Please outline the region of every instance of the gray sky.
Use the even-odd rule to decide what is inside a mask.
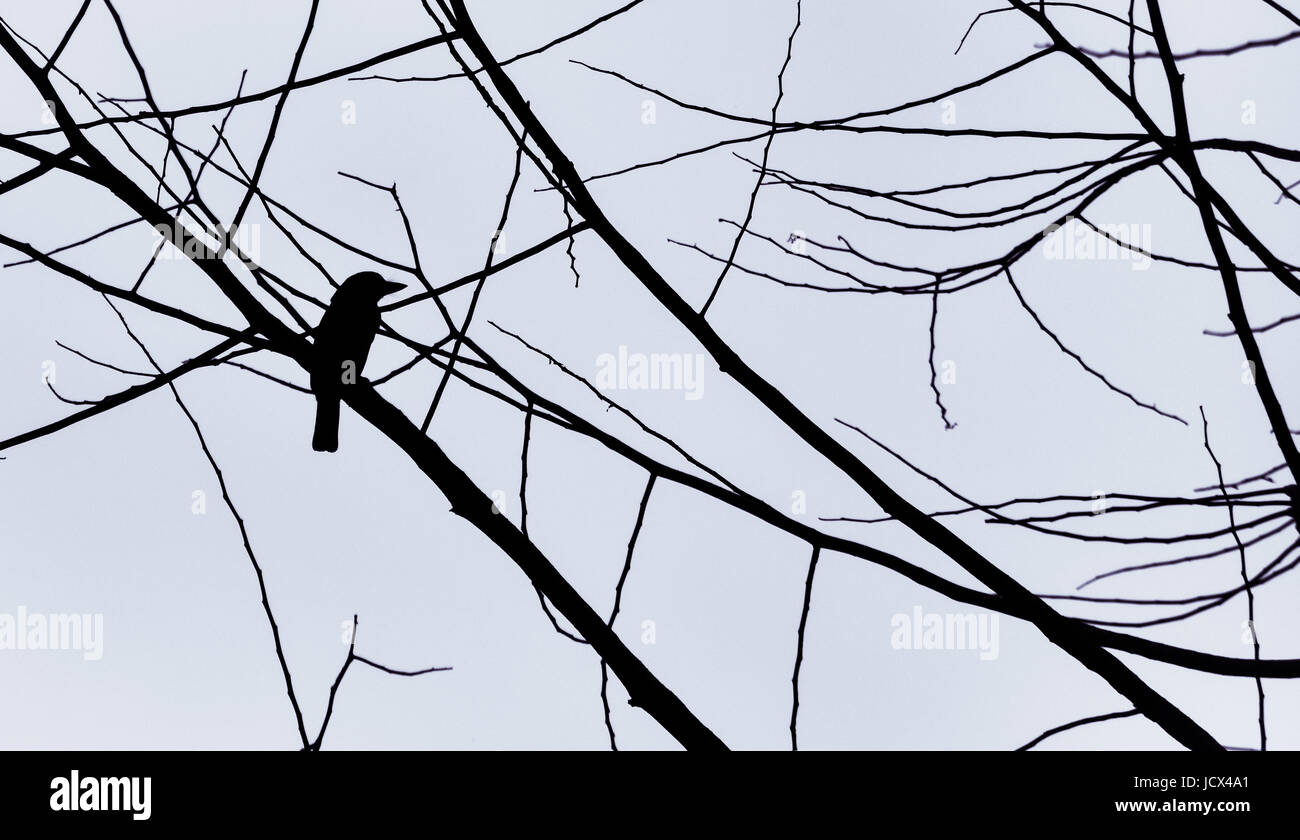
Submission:
[[[1187,427],[1132,406],[1054,348],[999,279],[940,300],[936,357],[957,370],[942,392],[956,429],[945,432],[928,383],[929,297],[808,293],[732,270],[708,318],[734,348],[920,508],[951,508],[954,500],[833,420],[858,424],[964,494],[986,502],[1050,493],[1183,493],[1215,481],[1196,410],[1202,404],[1229,481],[1280,462],[1236,341],[1201,334],[1228,326],[1218,275],[1159,264],[1135,272],[1127,261],[1047,260],[1038,249],[1016,267],[1016,282],[1047,324],[1121,386],[1192,422]],[[345,408],[336,456],[310,451],[311,400],[234,368],[188,374],[178,385],[222,466],[262,565],[309,730],[314,735],[345,650],[343,623],[359,613],[358,653],[400,669],[450,664],[456,670],[407,680],[355,668],[340,689],[327,748],[606,748],[596,656],[552,631],[524,574],[464,521],[397,449]],[[0,467],[0,612],[102,614],[103,658],[89,662],[77,651],[1,651],[0,744],[13,748],[295,748],[298,739],[250,564],[191,428],[165,389],[123,408],[7,453]],[[895,615],[978,613],[859,560],[825,552],[817,572],[801,679],[801,748],[1009,748],[1074,718],[1128,708],[1126,700],[1023,622],[1001,618],[996,659],[972,650],[895,650]],[[392,260],[410,260],[390,197],[336,174],[340,169],[399,189],[432,281],[445,282],[481,268],[514,161],[511,142],[468,84],[337,80],[291,96],[261,186],[317,224]],[[809,547],[731,509],[661,480],[651,499],[616,626],[625,642],[731,747],[787,748],[791,673]],[[725,111],[766,117],[794,15],[793,0],[652,1],[544,55],[513,64],[509,72],[584,176],[752,130],[688,111],[568,62],[573,57]],[[1046,37],[1015,13],[986,16],[955,56],[952,51],[983,2],[858,3],[805,0],[780,116],[789,120],[839,116],[930,95],[1023,57]],[[471,333],[529,385],[673,464],[679,461],[486,322],[494,320],[592,378],[602,354],[702,352],[589,232],[578,239],[579,288],[559,247],[487,282]],[[877,507],[708,362],[695,401],[679,390],[617,390],[608,394],[751,493],[788,512],[796,491],[808,499],[802,518],[879,515]],[[70,413],[41,382],[43,362],[55,361],[59,392],[84,400],[136,381],[84,363],[54,341],[132,369],[146,364],[101,299],[61,277],[30,266],[0,269],[0,437]],[[247,67],[247,91],[284,81],[308,3],[133,3],[118,7],[163,108],[228,99]],[[531,444],[529,534],[599,612],[608,613],[646,475],[599,446],[539,422]],[[667,239],[726,253],[755,173],[723,150],[592,184],[608,214],[689,302],[703,304],[719,266]],[[813,133],[777,136],[770,163],[803,177],[889,189],[913,188],[1102,156],[1115,144]],[[1290,143],[1298,124],[1293,46],[1185,63],[1193,134]],[[955,99],[955,127],[1137,131],[1092,79],[1060,56]],[[760,192],[753,229],[782,240],[794,230],[827,242],[841,234],[877,259],[940,267],[994,254],[1044,221],[968,234],[905,231],[828,212],[811,200],[775,186]],[[517,523],[521,417],[482,395],[453,384],[432,428],[438,442]],[[1099,571],[1172,553],[1060,540],[964,518],[946,524],[1036,592],[1066,592]],[[302,69],[313,75],[437,33],[417,2],[326,0]],[[0,231],[49,249],[131,216],[109,195],[60,174],[0,198]],[[1092,207],[1089,219],[1148,230],[1154,251],[1202,260],[1210,255],[1194,211],[1159,170],[1149,170]],[[1255,744],[1255,684],[1120,656],[1227,745]],[[502,57],[542,44],[617,6],[611,0],[469,4],[491,48]],[[1166,2],[1174,48],[1213,47],[1290,31],[1263,3]],[[59,66],[96,93],[137,97],[139,86],[103,6],[95,2]],[[1261,236],[1289,259],[1295,213],[1247,161],[1207,155],[1204,168]],[[1093,594],[1175,597],[1235,586],[1238,559],[1233,554],[1177,570],[1120,577]],[[1182,646],[1246,658],[1242,598],[1194,620],[1139,633]],[[139,227],[62,255],[100,280],[130,286],[149,257],[153,234]],[[237,316],[189,263],[163,259],[142,291],[230,324]],[[563,227],[560,203],[527,168],[504,237],[508,254]],[[827,523],[826,530],[860,539],[968,585],[963,571],[895,524]],[[1284,577],[1255,596],[1264,656],[1294,657],[1295,582]],[[1142,717],[1064,733],[1050,747],[1172,748],[1175,742]],[[0,4],[5,21],[49,52],[76,11],[75,0]],[[254,206],[262,264],[323,297],[329,287]],[[165,366],[204,349],[205,337],[128,306],[126,316]],[[676,743],[614,684],[610,692],[620,747],[663,748]],[[40,128],[41,98],[6,64],[0,131]],[[235,112],[227,135],[245,167],[255,161],[272,110],[270,100]],[[1300,742],[1294,685],[1268,681],[1270,747]],[[750,239],[738,262],[791,280],[824,283],[831,278]],[[1295,308],[1272,278],[1243,276],[1251,320],[1262,324]],[[425,365],[383,387],[397,406],[422,417],[438,377]],[[1122,27],[1063,9],[1052,15],[1079,44],[1121,47]],[[1285,327],[1260,337],[1284,403],[1297,388]],[[442,47],[385,64],[385,75],[437,75],[455,68]],[[1168,533],[1225,527],[1222,509],[1136,521]],[[372,266],[308,233],[303,240],[337,278]],[[204,197],[229,219],[243,192],[216,172],[203,175]],[[1142,63],[1138,91],[1167,125],[1163,79],[1155,62]],[[391,322],[414,336],[441,337],[435,309],[407,309]],[[180,138],[207,149],[216,113],[181,120]],[[407,360],[403,349],[380,340],[366,370],[373,377]],[[1012,201],[1019,190],[948,195],[958,210]],[[944,109],[930,104],[893,117],[890,124],[942,127]],[[1250,554],[1256,570],[1291,541],[1284,533]],[[94,134],[122,167],[141,174],[109,132]],[[158,139],[135,127],[128,134],[158,162]],[[304,383],[292,365],[255,356],[255,363]],[[898,283],[900,276],[866,268],[863,279]],[[192,514],[193,492],[206,492],[207,514]],[[1,178],[28,166],[7,154]],[[1122,513],[1098,521],[1121,532]]]

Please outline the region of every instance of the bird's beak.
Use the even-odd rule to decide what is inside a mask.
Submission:
[[[392,281],[385,280],[381,287],[383,290],[381,297],[400,291],[407,287],[403,284]]]

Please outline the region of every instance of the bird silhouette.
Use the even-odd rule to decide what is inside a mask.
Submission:
[[[339,286],[314,333],[314,361],[310,376],[311,388],[316,398],[317,405],[312,447],[316,452],[337,452],[341,396],[345,387],[355,384],[361,373],[380,323],[379,302],[381,298],[404,288],[404,284],[388,281],[374,271],[363,271],[350,276]]]

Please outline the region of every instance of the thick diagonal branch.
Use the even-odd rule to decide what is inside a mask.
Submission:
[[[468,13],[464,0],[449,0],[455,14],[454,27],[487,74],[506,107],[528,132],[572,197],[575,208],[627,268],[658,301],[700,342],[716,361],[721,371],[737,381],[806,443],[849,476],[885,510],[1022,611],[1048,638],[1101,677],[1187,748],[1222,750],[1222,746],[1197,723],[1147,684],[1071,620],[1064,617],[950,531],[903,498],[837,440],[795,406],[778,388],[757,373],[701,318],[603,212],[572,164],[483,41]]]

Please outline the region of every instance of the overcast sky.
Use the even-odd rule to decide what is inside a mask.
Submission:
[[[1087,374],[1039,331],[1002,278],[941,299],[935,359],[956,375],[942,390],[954,429],[945,431],[930,389],[928,296],[820,294],[732,270],[708,318],[738,352],[918,507],[954,508],[952,498],[833,420],[855,423],[964,494],[984,502],[1055,493],[1187,493],[1216,480],[1201,440],[1200,405],[1229,481],[1281,462],[1235,340],[1201,334],[1228,326],[1218,274],[1158,264],[1137,272],[1127,260],[1049,260],[1038,248],[1017,266],[1016,282],[1048,326],[1120,386],[1191,422],[1188,426],[1140,409]],[[344,625],[359,614],[358,653],[396,668],[454,667],[410,680],[356,667],[340,689],[326,748],[606,748],[597,656],[554,632],[519,568],[461,519],[400,451],[345,407],[337,455],[311,452],[311,398],[228,366],[189,374],[178,385],[221,465],[260,559],[309,731],[314,735],[345,651]],[[189,424],[166,390],[7,453],[0,465],[0,613],[102,615],[102,658],[75,651],[0,651],[0,745],[13,748],[296,748],[297,735],[252,568]],[[1128,708],[1125,699],[1022,621],[998,620],[996,657],[973,650],[896,650],[898,616],[981,614],[861,560],[824,552],[816,576],[801,679],[800,748],[1011,748],[1066,720]],[[406,238],[389,196],[336,173],[398,186],[431,280],[444,283],[481,268],[513,168],[513,144],[467,82],[336,81],[290,96],[260,185],[311,221],[393,261],[409,262]],[[650,500],[616,628],[627,645],[732,748],[788,748],[791,675],[809,546],[693,492],[660,480]],[[583,175],[601,173],[755,129],[699,114],[569,62],[575,58],[726,112],[766,117],[794,18],[794,0],[649,0],[614,21],[508,70]],[[953,53],[984,0],[871,3],[805,0],[780,117],[830,118],[925,97],[1026,56],[1046,37],[1018,13],[989,15]],[[489,279],[470,333],[532,387],[670,463],[681,461],[487,322],[499,323],[593,380],[605,354],[700,354],[700,348],[590,232],[577,238],[578,287],[562,247]],[[798,518],[880,515],[878,507],[705,358],[691,389],[615,390],[608,394],[742,488]],[[0,268],[0,438],[69,414],[41,379],[53,361],[59,392],[75,400],[103,396],[138,380],[87,363],[54,342],[133,370],[147,365],[101,298],[43,268]],[[234,94],[283,83],[310,4],[123,1],[118,6],[162,108],[221,101]],[[608,613],[647,475],[586,439],[537,422],[529,456],[528,532],[599,613]],[[605,211],[688,301],[703,304],[719,266],[669,239],[726,254],[754,183],[755,142],[592,183]],[[770,164],[804,178],[906,190],[1109,155],[1116,143],[818,133],[778,135]],[[1057,55],[976,91],[892,117],[892,125],[1136,132],[1139,128],[1077,65]],[[1294,43],[1184,64],[1193,135],[1292,143],[1299,128]],[[938,268],[993,255],[1046,221],[969,234],[910,232],[832,212],[785,188],[759,193],[753,229],[783,242],[795,230],[827,243],[842,235],[873,258]],[[1067,592],[1101,570],[1174,555],[1168,548],[1065,541],[987,523],[978,514],[946,524],[1035,592]],[[453,383],[431,429],[438,442],[517,523],[521,417],[511,409]],[[341,67],[438,32],[415,0],[323,1],[301,75]],[[0,197],[0,232],[47,249],[75,241],[132,215],[108,193],[59,174]],[[1158,253],[1210,258],[1195,212],[1163,173],[1152,168],[1092,207],[1091,221],[1134,226]],[[1120,656],[1226,745],[1256,744],[1255,684]],[[618,6],[614,0],[469,2],[487,44],[502,58],[545,43]],[[1166,2],[1174,49],[1220,46],[1289,32],[1292,25],[1260,3]],[[1247,160],[1206,155],[1203,166],[1259,235],[1293,261],[1295,211]],[[139,97],[139,84],[102,3],[95,2],[58,65],[96,94]],[[1234,556],[1111,580],[1093,594],[1181,597],[1235,586],[1238,559]],[[154,237],[136,226],[61,255],[104,282],[130,286],[149,258]],[[1241,597],[1194,620],[1138,633],[1195,649],[1248,658]],[[563,209],[538,172],[525,167],[502,247],[509,254],[563,229]],[[239,317],[190,263],[162,259],[141,291],[229,325]],[[965,584],[979,585],[918,538],[893,524],[824,523],[828,531],[862,540]],[[1295,657],[1296,586],[1284,577],[1255,596],[1264,657]],[[1145,718],[1126,718],[1062,734],[1044,746],[1170,749],[1177,744]],[[330,287],[253,205],[259,262],[322,298]],[[203,350],[211,338],[127,305],[125,315],[165,367]],[[4,21],[49,53],[80,4],[5,2]],[[668,748],[676,742],[613,685],[610,696],[621,748]],[[41,128],[42,98],[6,61],[0,131]],[[270,99],[235,112],[226,134],[246,168],[257,158],[272,110]],[[836,280],[751,239],[738,263],[798,283]],[[1300,743],[1294,684],[1268,681],[1270,747]],[[1076,42],[1100,49],[1124,46],[1123,26],[1062,8],[1052,15]],[[438,380],[424,365],[382,387],[385,396],[419,419]],[[1243,276],[1253,323],[1295,311],[1274,279]],[[1297,391],[1287,326],[1260,337],[1284,403]],[[437,46],[367,72],[433,77],[456,67]],[[307,232],[302,240],[337,279],[376,266]],[[1136,521],[1161,534],[1226,527],[1218,509]],[[424,341],[442,337],[437,311],[427,304],[401,311],[391,323]],[[1142,62],[1138,92],[1171,131],[1159,63]],[[217,172],[202,180],[206,200],[229,220],[243,192]],[[950,193],[947,206],[967,210],[1015,201],[1024,190]],[[180,119],[179,137],[207,150],[219,113]],[[408,360],[405,349],[379,340],[366,371],[373,378]],[[143,171],[102,128],[91,136],[143,184]],[[1251,551],[1255,570],[1295,538],[1289,529]],[[898,283],[901,276],[834,257],[872,283]],[[302,371],[259,353],[248,361],[302,383]],[[134,126],[127,135],[159,163],[158,138]],[[1,178],[30,165],[6,153]],[[1150,617],[1087,607],[1089,617]],[[448,300],[463,313],[468,288]]]

